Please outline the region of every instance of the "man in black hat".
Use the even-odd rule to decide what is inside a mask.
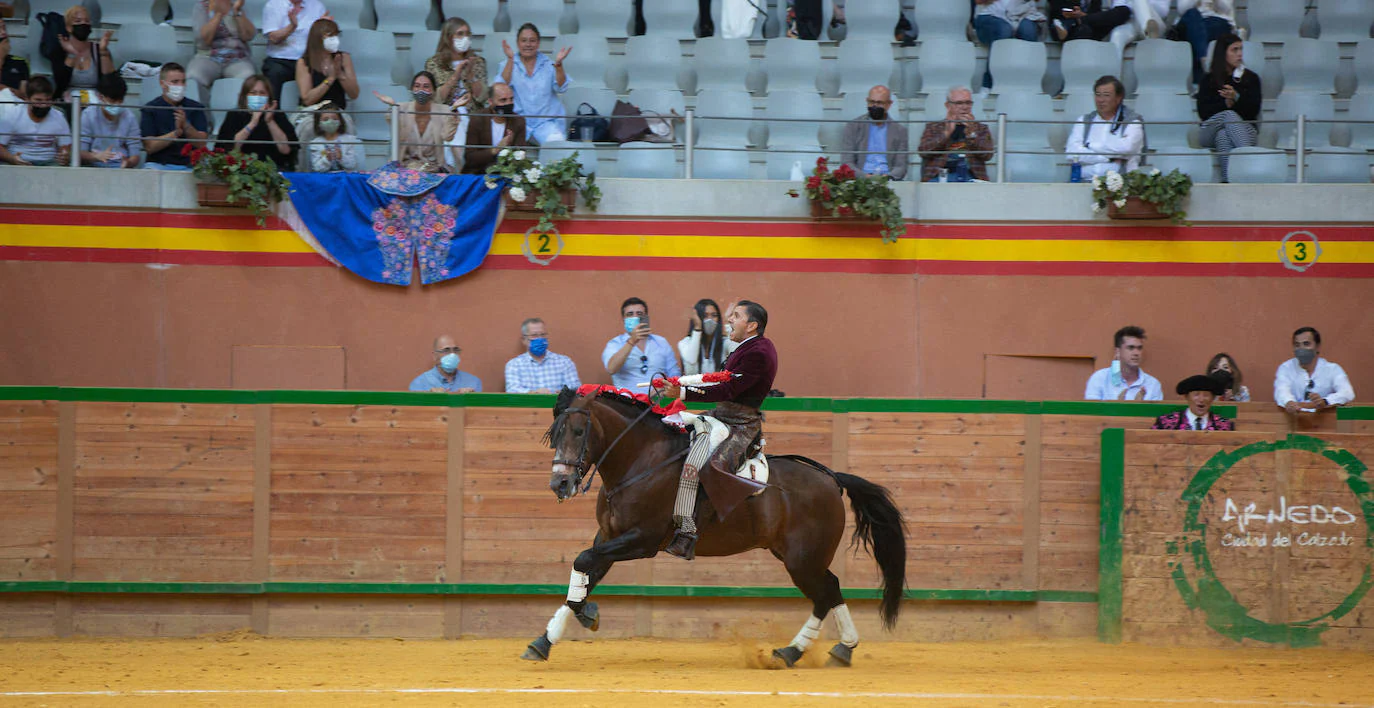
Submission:
[[[1226,387],[1222,381],[1207,375],[1193,375],[1179,382],[1176,387],[1176,393],[1187,398],[1189,404],[1186,409],[1157,417],[1152,429],[1170,430],[1235,431],[1234,422],[1210,412],[1214,399],[1224,393]]]

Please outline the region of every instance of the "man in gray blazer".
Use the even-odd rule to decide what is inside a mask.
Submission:
[[[845,125],[841,146],[841,161],[861,174],[885,174],[894,180],[903,180],[908,170],[908,131],[906,126],[893,121],[890,111],[893,102],[890,90],[884,85],[872,87],[867,96],[868,113],[852,120]]]

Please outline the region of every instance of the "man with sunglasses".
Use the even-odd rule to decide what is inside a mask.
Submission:
[[[1355,393],[1347,375],[1341,366],[1320,357],[1321,334],[1314,327],[1302,327],[1295,331],[1291,339],[1295,357],[1278,366],[1274,387],[1276,403],[1290,414],[1312,413],[1321,409],[1348,404],[1354,400]]]
[[[623,302],[620,309],[624,332],[608,341],[603,350],[602,359],[606,372],[612,374],[614,386],[637,392],[643,392],[639,385],[646,384],[656,375],[675,377],[681,375],[681,368],[677,359],[676,348],[663,337],[652,333],[650,326],[647,304],[640,298],[630,297]]]
[[[477,376],[459,370],[461,349],[450,335],[441,335],[434,340],[432,356],[435,365],[416,377],[409,386],[409,390],[413,392],[458,393],[482,392],[482,382]]]

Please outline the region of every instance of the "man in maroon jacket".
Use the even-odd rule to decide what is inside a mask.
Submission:
[[[702,393],[683,390],[671,383],[663,391],[663,395],[695,402],[715,402],[718,406],[707,414],[730,426],[730,435],[714,452],[701,482],[719,518],[723,518],[741,501],[761,489],[761,485],[734,475],[750,446],[761,433],[762,415],[759,409],[772,388],[778,365],[776,351],[771,340],[763,337],[768,319],[767,311],[757,303],[743,299],[730,309],[726,327],[730,339],[740,345],[725,362],[724,368],[736,375],[732,380],[702,389]],[[695,513],[698,479],[697,460],[690,454],[684,466],[674,516],[678,529],[672,542],[665,551],[691,561],[697,539]]]

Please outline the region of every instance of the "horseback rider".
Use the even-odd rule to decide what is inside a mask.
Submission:
[[[777,355],[772,341],[764,337],[768,316],[764,307],[752,301],[742,300],[728,309],[726,333],[738,346],[725,363],[724,368],[736,375],[732,380],[704,388],[700,392],[683,389],[676,384],[666,384],[662,394],[692,402],[715,402],[718,406],[706,414],[729,426],[730,435],[716,449],[701,480],[718,516],[723,519],[739,502],[761,489],[757,483],[735,475],[751,444],[760,436],[763,416],[759,409],[772,388],[777,370]],[[683,468],[674,514],[677,530],[666,552],[691,561],[698,536],[695,518],[699,469],[702,455],[695,454],[697,445],[707,445],[707,435],[699,437]]]

